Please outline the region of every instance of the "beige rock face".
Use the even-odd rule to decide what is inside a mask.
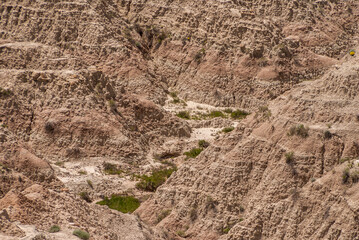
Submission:
[[[273,239],[359,239],[358,211],[359,141],[358,57],[347,55],[349,49],[358,49],[359,2],[351,0],[293,1],[243,0],[222,1],[156,0],[139,1],[61,0],[2,0],[0,7],[0,239],[75,239],[71,231],[78,228],[88,231],[93,239]],[[154,194],[135,188],[139,175],[176,164],[178,169]],[[124,214],[96,204],[97,200],[113,194],[130,195],[140,199],[141,205],[134,214]],[[203,114],[218,110],[225,111],[228,107],[243,109],[252,113],[244,120],[233,120],[228,112],[221,118],[205,118]],[[183,153],[197,146],[203,138],[209,146],[198,157],[188,159]],[[104,169],[105,162],[120,168],[119,174],[107,174]],[[193,119],[185,120],[175,116],[180,111],[189,111]],[[59,233],[48,233],[49,226],[62,225]],[[80,198],[80,192],[88,193],[91,204]],[[236,127],[231,133],[223,133],[222,128]]]
[[[354,164],[352,171],[357,171],[358,153],[358,142],[357,131],[359,123],[357,116],[358,94],[358,65],[354,59],[332,69],[319,80],[304,82],[270,104],[268,109],[255,112],[229,136],[221,138],[208,148],[196,159],[185,164],[158,190],[154,196],[137,210],[142,219],[154,224],[158,215],[165,209],[172,209],[171,214],[161,222],[159,226],[177,231],[186,230],[189,239],[218,239],[221,234],[221,239],[356,239],[358,235],[357,208],[353,203],[358,200],[355,192],[358,188],[357,184],[342,184],[343,172],[347,165]],[[302,123],[309,128],[307,137],[289,136],[290,128]],[[339,161],[346,157],[353,159],[353,163]],[[285,157],[290,152],[294,153],[292,157]]]

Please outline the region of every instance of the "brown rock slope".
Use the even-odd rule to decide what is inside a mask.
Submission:
[[[333,68],[357,40],[359,7],[357,1],[235,1],[195,1],[183,0],[117,1],[83,0],[61,1],[2,0],[0,6],[0,207],[0,232],[15,237],[30,236],[16,222],[35,225],[42,232],[52,224],[60,223],[68,230],[68,239],[74,226],[84,228],[96,239],[158,239],[162,237],[133,216],[121,214],[81,200],[77,191],[90,188],[86,182],[88,175],[81,175],[82,166],[87,166],[96,177],[96,188],[90,191],[94,200],[104,193],[126,193],[136,183],[129,177],[136,171],[146,171],[155,165],[152,154],[166,142],[176,146],[176,140],[190,137],[191,129],[188,123],[162,109],[170,89],[178,90],[180,97],[216,105],[260,109],[232,133],[221,138],[194,160],[189,161],[137,212],[149,223],[159,222],[158,229],[167,228],[170,233],[165,238],[180,236],[199,239],[215,239],[228,232],[223,238],[338,238],[351,239],[356,237],[357,223],[354,204],[356,185],[341,184],[342,167],[338,161],[343,157],[358,157],[357,126],[357,65],[352,61]],[[115,176],[107,176],[105,186],[102,165],[105,161],[115,162],[129,170],[125,180]],[[350,165],[343,179],[349,183],[355,182],[356,163]],[[293,137],[286,134],[296,124],[304,124],[310,127],[307,137],[305,127],[292,129]],[[303,80],[311,80],[302,83],[289,92],[282,94]],[[61,168],[65,161],[72,169]],[[277,97],[266,109],[267,101]],[[328,68],[329,72],[317,80]]]
[[[327,67],[332,65],[352,47],[358,32],[358,3],[354,1],[268,1],[264,0],[248,1],[196,1],[178,0],[158,1],[154,0],[145,2],[131,1],[122,1],[119,10],[130,19],[132,23],[138,23],[137,27],[142,35],[142,45],[148,46],[148,29],[160,28],[163,39],[151,53],[154,58],[151,63],[153,71],[165,79],[169,86],[173,87],[179,91],[183,97],[219,106],[234,105],[249,108],[253,107],[277,96],[295,84],[305,79],[314,79],[322,75]]]
[[[358,135],[359,120],[357,107],[359,103],[358,92],[359,66],[356,58],[333,68],[319,80],[304,82],[270,103],[268,108],[262,107],[258,112],[253,114],[231,134],[220,139],[194,159],[186,163],[157,191],[155,195],[137,210],[141,218],[161,228],[166,228],[190,239],[218,239],[221,234],[221,239],[358,239],[359,229],[358,208],[355,203],[358,199],[359,142]],[[171,213],[157,225],[157,219],[163,211],[170,209]]]
[[[40,239],[73,239],[72,232],[75,229],[83,229],[90,233],[92,239],[162,239],[162,236],[156,233],[151,229],[144,225],[136,216],[122,213],[112,210],[105,206],[87,203],[77,195],[68,192],[64,185],[57,179],[51,166],[44,160],[34,155],[32,149],[25,143],[18,139],[6,129],[0,128],[0,136],[3,136],[0,147],[0,152],[4,154],[0,156],[0,175],[1,179],[0,190],[0,239],[18,239],[26,236],[26,239],[37,239],[36,236],[45,236]],[[61,233],[49,236],[48,229],[53,225],[57,225],[61,226]],[[32,232],[27,232],[22,229],[25,225],[29,225],[36,226]]]

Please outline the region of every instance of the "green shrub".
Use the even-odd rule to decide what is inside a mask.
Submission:
[[[342,180],[343,184],[347,183],[349,181],[350,177],[350,175],[349,168],[345,168],[343,171],[342,176]]]
[[[294,153],[292,152],[287,152],[286,154],[285,152],[286,163],[288,163],[292,162],[292,161],[294,158]]]
[[[237,111],[233,111],[231,114],[231,118],[236,119],[242,119],[246,117],[246,116],[250,114],[246,112],[241,110],[235,110]]]
[[[180,111],[180,112],[176,114],[176,116],[184,119],[190,119],[190,115],[188,111]]]
[[[198,142],[198,146],[201,148],[206,148],[210,145],[207,141],[203,140],[201,140]]]
[[[176,104],[181,103],[181,100],[178,98],[173,98],[173,99],[172,103]]]
[[[91,180],[87,180],[87,183],[90,187],[91,188],[93,189],[93,184]]]
[[[184,152],[184,156],[185,155],[189,158],[195,158],[204,150],[201,148],[194,148],[189,151],[187,152]]]
[[[228,234],[228,232],[229,232],[231,228],[229,227],[227,227],[222,230],[223,234]]]
[[[269,108],[267,107],[269,106],[260,106],[258,110],[258,113],[257,111],[255,117],[259,117],[264,120],[267,119],[269,119],[270,118],[272,114]]]
[[[0,98],[3,97],[7,97],[12,95],[14,93],[12,91],[8,89],[4,89],[0,87]]]
[[[171,211],[172,210],[168,209],[166,210],[162,210],[161,212],[157,217],[157,223],[161,222],[161,221],[169,215],[170,215]]]
[[[223,112],[216,110],[215,111],[211,111],[208,115],[208,117],[213,118],[220,117],[224,118],[226,117]]]
[[[344,157],[346,158],[341,158],[340,161],[340,163],[343,163],[350,160],[350,158],[348,157]]]
[[[223,111],[226,113],[232,113],[234,111],[230,108],[228,108]]]
[[[115,165],[110,163],[106,163],[106,161],[103,165],[104,169],[104,172],[109,175],[119,175],[124,172]]]
[[[78,173],[81,175],[87,175],[87,172],[83,170],[80,170]]]
[[[245,210],[243,206],[240,206],[240,212],[244,212]]]
[[[177,235],[183,238],[187,237],[186,236],[186,233],[182,230],[180,230],[176,232]]]
[[[111,100],[108,101],[108,104],[111,110],[111,111],[115,111],[117,109],[117,105],[115,101],[111,99]]]
[[[73,231],[73,235],[74,235],[80,238],[80,239],[87,240],[90,238],[90,234],[88,232],[78,229]]]
[[[199,51],[195,54],[194,59],[198,64],[200,63],[202,58],[204,54],[202,51]]]
[[[359,172],[357,171],[353,172],[350,174],[351,179],[353,183],[357,183],[359,180]]]
[[[169,95],[173,98],[177,98],[177,93],[175,92],[170,92]]]
[[[140,182],[136,184],[136,186],[139,190],[140,189],[147,191],[151,191],[153,192],[169,178],[173,172],[177,170],[176,167],[172,167],[174,168],[162,169],[153,171],[151,175],[150,176],[144,175],[138,177],[142,180]]]
[[[54,225],[50,227],[49,232],[52,233],[59,232],[61,230],[59,226],[55,225]]]
[[[295,135],[300,136],[303,138],[309,137],[308,136],[309,128],[304,126],[303,124],[299,124],[301,125],[293,126],[289,129],[288,135],[291,136]]]
[[[80,192],[79,194],[82,199],[89,203],[93,202],[92,201],[88,193],[89,192]]]
[[[64,162],[60,161],[58,161],[54,164],[60,167],[64,167]]]
[[[104,200],[97,202],[97,204],[101,205],[105,205],[112,209],[114,209],[123,213],[131,213],[137,209],[140,205],[140,204],[139,200],[131,196],[123,196],[113,195],[109,200],[106,196]]]
[[[326,139],[330,139],[332,137],[332,133],[331,132],[327,130],[327,131],[324,132],[324,138]]]
[[[223,128],[222,131],[222,132],[226,133],[230,132],[234,130],[234,127],[225,127],[227,128]]]

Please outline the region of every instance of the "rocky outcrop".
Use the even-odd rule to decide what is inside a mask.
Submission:
[[[215,142],[195,159],[186,163],[157,191],[155,195],[137,210],[143,220],[160,227],[170,229],[174,232],[181,231],[190,239],[218,239],[221,234],[221,239],[300,239],[304,238],[323,239],[329,238],[338,239],[355,239],[358,233],[358,217],[354,203],[357,199],[356,175],[358,158],[358,140],[357,135],[358,123],[356,106],[359,100],[357,94],[358,66],[353,59],[335,67],[319,80],[304,82],[269,104],[269,108],[262,108],[244,122],[228,137],[224,137]],[[171,209],[171,214],[157,224],[157,217],[166,209]],[[352,183],[346,183],[351,173],[354,179]]]
[[[358,44],[359,3],[351,0],[291,1],[246,0],[214,1],[167,0],[127,1],[73,0],[35,1],[2,0],[0,7],[0,165],[0,233],[17,237],[51,238],[46,231],[51,224],[62,224],[65,228],[58,239],[70,238],[74,226],[88,230],[94,239],[173,239],[183,237],[196,239],[356,239],[358,233],[357,198],[358,118],[358,72],[357,57],[346,56],[347,51]],[[232,132],[215,138],[212,132],[233,124],[233,119],[210,119],[199,122],[179,119],[163,108],[170,92],[181,97],[181,104],[188,100],[224,107],[242,108],[253,113]],[[94,199],[117,193],[136,195],[144,202],[137,211],[140,217],[155,228],[148,227],[133,215],[125,215],[79,199],[78,192],[87,190]],[[174,163],[183,164],[154,195],[135,189],[136,177],[166,164],[172,167]],[[193,137],[192,128],[208,128],[206,133],[198,136],[211,136],[210,144],[196,159],[187,159],[182,152],[198,144],[199,137]],[[105,174],[103,167],[104,162],[111,162],[121,174]],[[31,224],[34,229],[31,234],[20,224]],[[96,180],[94,188],[91,179]]]

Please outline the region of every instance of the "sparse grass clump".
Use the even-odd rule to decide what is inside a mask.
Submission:
[[[90,234],[88,232],[78,229],[73,231],[73,235],[77,236],[79,238],[84,240],[88,240],[90,238]]]
[[[91,189],[95,188],[93,186],[93,184],[91,180],[87,180],[87,183]]]
[[[189,158],[196,158],[203,150],[203,148],[192,148],[190,151],[186,152],[184,152],[184,155],[186,155],[188,159]]]
[[[181,103],[181,100],[178,98],[173,98],[173,99],[172,103],[176,104]]]
[[[51,121],[47,121],[45,124],[45,131],[48,133],[53,133],[55,129],[55,123]]]
[[[175,115],[177,116],[177,117],[189,120],[191,118],[189,112],[187,111],[181,111]]]
[[[349,168],[345,168],[343,171],[342,176],[342,183],[344,184],[348,182],[350,178],[350,172]]]
[[[81,175],[87,175],[87,172],[83,170],[80,170],[78,173]]]
[[[233,109],[229,108],[228,108],[223,111],[226,113],[232,113],[233,111]]]
[[[203,48],[200,50],[195,54],[194,59],[198,64],[200,63],[202,59],[205,54],[205,49]]]
[[[288,136],[292,136],[295,135],[299,136],[303,138],[305,138],[309,136],[308,131],[309,133],[309,128],[304,126],[305,125],[301,124],[299,125],[293,126],[289,129]]]
[[[229,232],[231,228],[229,227],[227,227],[223,229],[222,232],[224,234],[228,234],[228,232]]]
[[[51,233],[55,233],[60,231],[61,230],[59,226],[55,225],[54,225],[50,227],[49,232]]]
[[[294,152],[289,152],[285,153],[286,164],[287,163],[291,163],[293,161],[294,157]]]
[[[329,139],[332,138],[332,133],[330,131],[326,130],[324,133],[324,137],[325,139]]]
[[[340,159],[340,163],[343,163],[350,160],[350,158],[349,157],[345,157]]]
[[[115,165],[110,163],[106,163],[106,161],[103,165],[104,169],[105,170],[103,170],[105,174],[112,175],[119,175],[124,172]]]
[[[109,100],[108,103],[109,106],[111,110],[112,110],[116,109],[117,106],[115,101],[113,100]]]
[[[198,146],[201,148],[206,148],[210,145],[207,141],[203,140],[201,140],[198,142]]]
[[[250,114],[246,112],[241,110],[235,110],[237,111],[233,111],[231,114],[231,118],[236,119],[242,119],[246,117],[246,116]]]
[[[223,128],[222,131],[222,132],[226,133],[230,132],[234,130],[234,127],[225,127],[227,128]]]
[[[342,177],[342,183],[345,184],[350,182],[351,179],[351,183],[357,183],[359,180],[359,171],[357,167],[359,167],[359,163],[358,166],[355,166],[355,162],[351,160],[348,160],[347,167],[343,170]],[[344,158],[347,159],[349,158]]]
[[[183,238],[187,237],[186,236],[186,233],[182,230],[180,230],[176,232],[177,235]]]
[[[93,202],[92,201],[88,193],[89,192],[80,192],[79,194],[81,198],[82,199],[89,203]]]
[[[162,210],[158,216],[157,217],[157,223],[161,222],[161,221],[169,215],[170,215],[171,211],[172,210],[168,209],[166,210]]]
[[[64,167],[64,162],[62,161],[58,161],[54,164],[60,167]]]
[[[258,115],[261,119],[266,120],[270,118],[272,114],[269,108],[267,107],[269,106],[260,106],[258,110],[258,113],[257,111],[255,117],[258,117]]]
[[[4,89],[0,87],[0,98],[3,97],[7,97],[12,95],[14,93],[12,91],[8,89]]]
[[[208,117],[213,118],[221,117],[224,118],[226,117],[222,111],[214,110],[215,111],[211,111],[208,115]]]
[[[173,98],[177,98],[177,93],[175,92],[170,92],[169,95]]]
[[[174,168],[162,169],[153,171],[151,175],[150,176],[144,175],[138,177],[142,180],[140,182],[136,184],[136,186],[139,190],[140,189],[147,191],[151,191],[153,192],[169,178],[173,172],[177,170],[177,168],[176,167],[172,167]]]
[[[183,100],[182,100],[178,97],[176,92],[170,92],[169,94],[173,99],[171,102],[174,104],[181,104],[185,106],[187,106],[186,102]]]
[[[97,204],[101,205],[105,205],[112,209],[114,209],[123,213],[131,213],[137,209],[140,205],[140,203],[138,199],[131,196],[124,196],[113,195],[110,199],[106,197],[105,198],[104,200],[97,202]]]

